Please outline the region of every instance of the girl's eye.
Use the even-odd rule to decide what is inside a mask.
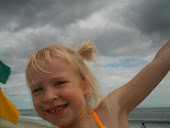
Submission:
[[[44,90],[41,88],[37,88],[32,92],[34,93]]]
[[[56,81],[55,86],[59,86],[65,83],[66,82],[60,81],[58,82],[57,83]]]

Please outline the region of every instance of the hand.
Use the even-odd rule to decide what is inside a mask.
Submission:
[[[156,55],[154,59],[154,60],[157,59],[161,60],[161,62],[165,63],[165,65],[166,63],[170,70],[170,40],[168,40],[160,49]]]

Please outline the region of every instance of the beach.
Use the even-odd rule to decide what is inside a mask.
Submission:
[[[170,128],[170,108],[135,108],[130,114],[128,118],[130,128],[141,128],[142,123],[144,122],[147,127],[148,128]],[[52,128],[52,125],[48,122],[39,117],[33,109],[22,109],[24,110],[20,110],[20,112],[19,121],[17,125],[15,125],[1,118],[0,119],[0,128]],[[53,128],[58,128],[54,126]]]
[[[15,125],[8,121],[4,119],[0,118],[0,128],[52,128],[52,126],[50,127],[51,126],[42,125],[37,123],[25,121],[19,121],[17,125]]]

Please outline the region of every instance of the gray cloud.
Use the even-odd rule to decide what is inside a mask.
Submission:
[[[169,5],[170,7],[170,1],[168,0],[160,1],[162,0],[154,0],[146,1],[148,0],[143,0],[141,1],[134,1],[126,7],[125,11],[127,11],[127,13],[122,13],[122,14],[125,18],[125,22],[130,25],[133,26],[134,26],[143,33],[147,35],[151,35],[155,33],[158,33],[159,38],[161,38],[161,40],[169,39],[170,25],[170,10]]]
[[[100,10],[100,9],[105,7],[106,4],[110,4],[108,2],[104,2],[101,0],[97,1],[97,0],[90,1],[92,0],[85,1],[81,0],[69,0],[71,1],[61,0],[56,1],[54,0],[49,1],[43,0],[35,0],[37,1],[31,0],[27,1],[17,0],[11,1],[7,0],[2,2],[1,1],[0,10],[0,14],[2,18],[1,20],[1,24],[6,28],[14,30],[14,31],[22,29],[29,27],[34,27],[41,26],[46,24],[50,24],[56,27],[62,28],[71,23],[74,22],[79,19],[84,18],[88,16],[95,11]]]

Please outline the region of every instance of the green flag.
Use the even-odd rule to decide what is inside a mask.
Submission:
[[[10,67],[9,67],[6,65],[0,60],[0,82],[4,84],[6,83],[8,78],[11,73]]]

